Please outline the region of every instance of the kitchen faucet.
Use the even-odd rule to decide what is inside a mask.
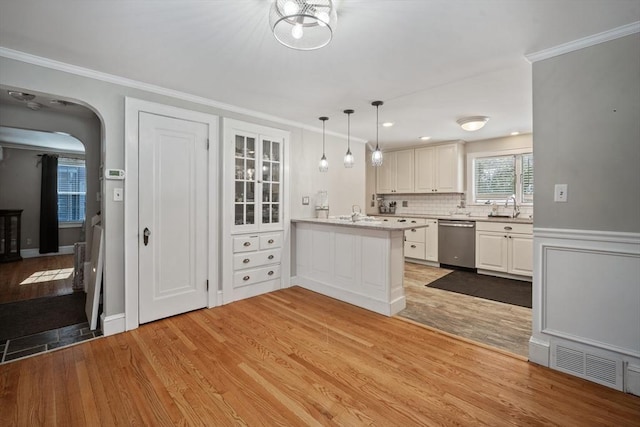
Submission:
[[[506,199],[505,203],[505,207],[507,207],[510,200],[513,200],[513,213],[512,217],[515,218],[520,214],[520,210],[517,204],[517,202],[515,194],[512,195]]]

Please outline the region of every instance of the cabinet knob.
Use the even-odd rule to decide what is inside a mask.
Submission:
[[[246,264],[250,262],[250,259],[245,259],[244,258],[243,263]]]
[[[411,248],[416,248],[416,246],[415,245],[411,245]]]
[[[269,244],[273,244],[274,243],[274,239],[269,239],[268,242]]]
[[[504,234],[504,238],[507,238],[506,234],[505,236]]]
[[[274,255],[269,255],[268,258],[270,260],[274,259]]]
[[[512,230],[512,227],[510,226],[506,226],[505,225],[504,230],[508,231]]]
[[[417,232],[417,230],[415,229],[411,229],[411,232]]]
[[[244,241],[243,246],[248,247],[252,244],[249,242],[245,242]]]
[[[250,276],[246,275],[248,276],[244,276],[243,279],[244,281],[248,281],[250,278]]]
[[[274,271],[269,271],[268,274],[270,276],[274,274]]]

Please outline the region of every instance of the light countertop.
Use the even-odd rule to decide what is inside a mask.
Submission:
[[[523,224],[533,224],[533,219],[527,216],[515,218],[507,218],[497,217],[479,216],[449,215],[407,214],[404,215],[400,214],[381,214],[379,215],[373,215],[377,218],[422,218],[427,219],[450,220],[464,220],[486,222],[522,223]]]
[[[336,219],[300,218],[302,219],[292,219],[291,223],[308,223],[356,228],[386,231],[401,231],[419,228],[424,228],[428,226],[427,224],[414,224],[394,222],[374,221],[362,221],[353,222],[344,220]]]

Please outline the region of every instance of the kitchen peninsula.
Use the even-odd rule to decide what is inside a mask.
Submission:
[[[290,283],[390,317],[404,309],[406,305],[403,287],[404,263],[404,230],[427,226],[404,223],[360,220],[355,222],[338,219],[293,219],[292,223],[293,261],[295,268]]]

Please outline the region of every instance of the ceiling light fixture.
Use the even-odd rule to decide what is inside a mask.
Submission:
[[[331,40],[337,25],[337,13],[332,0],[275,0],[272,4],[269,19],[271,29],[278,42],[290,48],[300,50],[313,50],[326,46]]]
[[[8,94],[14,98],[21,101],[30,101],[34,99],[35,95],[17,91],[8,91]]]
[[[34,101],[28,101],[26,104],[26,106],[30,109],[34,111],[37,111],[41,109],[42,108],[42,104],[39,103]]]
[[[481,129],[486,124],[490,117],[484,116],[473,116],[459,119],[458,118],[457,122],[461,127],[463,129],[467,131],[475,131]]]
[[[385,127],[390,127],[394,126],[394,123],[392,122],[386,122],[382,123],[382,126]]]
[[[325,123],[328,119],[329,118],[324,116],[319,118],[319,120],[321,120],[323,124],[323,151],[321,159],[319,163],[319,171],[322,172],[327,172],[328,170],[328,162],[325,153]]]
[[[383,101],[374,101],[371,105],[376,107],[376,148],[372,154],[371,161],[373,166],[376,167],[382,166],[383,162],[383,155],[379,147],[379,116],[378,114],[380,105],[383,105]]]
[[[349,109],[342,111],[347,114],[348,120],[348,131],[347,135],[348,139],[348,148],[346,153],[344,157],[344,164],[345,168],[352,168],[354,165],[354,161],[355,163],[354,157],[350,149],[350,115],[355,112],[354,111],[353,109]]]
[[[431,137],[429,136],[422,136],[418,138],[423,141],[427,141],[431,139]]]
[[[520,132],[516,131],[512,132],[509,134],[512,136],[516,136],[520,134]]]

